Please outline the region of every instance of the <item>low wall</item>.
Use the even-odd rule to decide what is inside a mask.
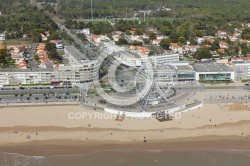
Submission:
[[[110,108],[104,108],[104,111],[109,113],[117,115],[120,114],[120,115],[125,114],[126,117],[141,118],[148,118],[152,117],[152,114],[156,112],[130,112],[122,111]],[[203,101],[200,102],[196,104],[198,105],[196,105],[188,107],[185,106],[187,105],[183,105],[176,107],[164,110],[161,110],[169,113],[171,113],[169,114],[176,112],[186,112],[192,110],[197,109],[203,106]]]
[[[187,106],[184,105],[180,105],[182,106],[179,106],[172,108],[164,110],[161,110],[169,113],[173,113],[177,111],[185,108]]]
[[[109,108],[104,108],[104,111],[109,113],[117,115],[120,114],[120,115],[125,114],[126,117],[130,117],[141,118],[148,118],[152,116],[153,115],[151,114],[155,112],[132,112],[121,111]]]

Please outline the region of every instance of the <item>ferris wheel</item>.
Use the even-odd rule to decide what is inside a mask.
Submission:
[[[144,62],[141,67],[137,69],[137,74],[134,81],[134,85],[136,88],[136,92],[140,95],[140,89],[145,89],[146,91],[143,96],[139,95],[141,98],[140,99],[140,104],[143,106],[152,105],[156,105],[162,103],[169,103],[169,101],[166,95],[170,90],[173,84],[173,68],[170,64],[166,63],[156,64],[148,65],[152,62],[147,61],[149,62]],[[152,82],[150,86],[151,87],[147,87],[145,82],[149,81],[149,80]]]
[[[126,79],[126,82],[130,82],[126,85],[121,86],[117,81],[117,70],[120,65],[126,66],[127,65],[122,63],[122,61],[114,60],[111,62],[107,73],[108,73],[106,78],[107,86],[111,87],[118,93],[112,94],[106,93],[106,92],[102,85],[105,83],[103,78],[101,84],[98,76],[99,72],[98,71],[94,73],[94,81],[96,90],[100,96],[108,102],[115,105],[120,105],[124,106],[132,105],[136,103],[140,103],[144,107],[148,105],[156,105],[162,103],[169,103],[168,97],[165,96],[171,88],[173,81],[173,67],[167,63],[156,63],[148,59],[141,59],[141,65],[136,67],[127,66],[129,70],[134,70],[134,75],[129,78],[131,79]],[[101,64],[107,57],[107,55],[100,58]],[[124,74],[124,71],[120,72]]]

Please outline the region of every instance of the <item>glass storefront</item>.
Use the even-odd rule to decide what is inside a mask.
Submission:
[[[178,72],[178,81],[194,81],[195,79],[195,73],[193,72]]]
[[[202,81],[230,81],[231,79],[231,74],[229,73],[220,73],[216,74],[199,74],[199,80]]]

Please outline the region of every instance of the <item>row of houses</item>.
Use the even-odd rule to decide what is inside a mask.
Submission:
[[[7,45],[0,45],[0,49],[7,49],[7,53],[10,58],[14,60],[17,67],[17,69],[25,69],[27,68],[27,64],[24,56],[24,50],[28,48],[29,44],[11,44]]]
[[[45,43],[39,43],[36,48],[36,53],[38,56],[41,63],[42,64],[50,63],[50,59],[49,58],[45,47],[46,47]]]

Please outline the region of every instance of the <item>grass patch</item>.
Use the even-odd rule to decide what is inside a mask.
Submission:
[[[216,84],[224,84],[228,85],[230,83],[235,83],[231,80],[226,80],[224,81],[199,81],[200,83],[207,84],[215,85]]]
[[[157,20],[161,21],[165,21],[172,22],[174,19],[166,17],[146,17],[146,22],[151,21],[159,21]],[[144,18],[143,17],[140,18],[143,22]]]
[[[250,81],[250,79],[241,79],[242,84],[243,83],[248,82]]]
[[[24,44],[32,44],[32,41],[29,39],[24,39],[20,38],[22,39],[11,39],[5,40],[1,43],[4,45],[15,44],[19,45]]]

